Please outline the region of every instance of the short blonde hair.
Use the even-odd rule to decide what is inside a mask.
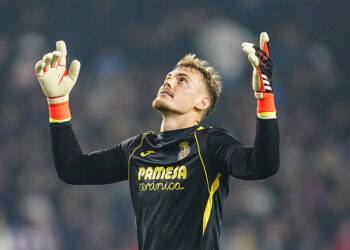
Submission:
[[[195,54],[187,54],[177,63],[174,69],[185,67],[186,68],[192,68],[197,70],[202,73],[209,94],[210,100],[210,106],[204,114],[203,119],[207,117],[214,109],[219,97],[222,90],[222,85],[221,78],[217,71],[211,66],[209,64],[207,61],[197,58]]]

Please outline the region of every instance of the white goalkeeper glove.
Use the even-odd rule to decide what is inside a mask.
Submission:
[[[49,106],[50,122],[60,122],[69,121],[71,118],[69,107],[69,93],[75,84],[79,74],[80,68],[80,62],[76,60],[72,62],[68,73],[66,69],[66,62],[67,50],[64,41],[58,41],[56,44],[56,51],[46,54],[43,59],[37,62],[35,66],[35,69],[37,77],[44,93],[47,97],[48,104]]]

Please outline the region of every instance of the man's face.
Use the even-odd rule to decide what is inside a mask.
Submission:
[[[203,104],[204,99],[208,102],[210,102],[202,74],[197,70],[192,68],[182,67],[183,68],[178,68],[168,73],[163,84],[160,88],[157,95],[156,99],[153,100],[152,107],[157,110],[164,114],[170,113],[175,114],[185,114],[195,109],[207,109]]]

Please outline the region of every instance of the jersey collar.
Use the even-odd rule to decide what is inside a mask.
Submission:
[[[164,131],[165,132],[160,132],[158,136],[158,140],[163,141],[161,142],[166,142],[182,138],[187,136],[191,134],[195,130],[200,126],[197,125],[195,126],[194,126],[186,128],[174,130]]]

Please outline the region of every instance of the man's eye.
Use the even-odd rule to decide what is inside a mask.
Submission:
[[[180,78],[180,82],[185,83],[187,84],[187,80],[184,78]]]

